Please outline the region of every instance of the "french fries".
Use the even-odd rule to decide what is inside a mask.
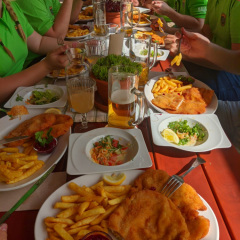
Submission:
[[[165,77],[160,77],[159,80],[156,81],[152,89],[153,96],[156,97],[161,94],[165,93],[169,93],[176,92],[180,94],[182,94],[183,91],[192,87],[192,84],[190,84],[183,86],[183,82],[169,77],[170,76],[163,76]]]
[[[172,67],[175,63],[178,67],[180,64],[182,59],[182,55],[180,52],[179,54],[175,56],[173,60],[171,61],[171,65]]]
[[[30,143],[23,146],[25,147],[22,154],[19,152],[19,148],[15,147],[16,148],[4,148],[0,149],[0,181],[4,181],[8,184],[12,184],[22,180],[32,175],[44,165],[44,162],[38,159],[38,157],[32,145]],[[28,149],[28,153],[26,153],[26,149]]]
[[[73,191],[73,195],[61,196],[61,201],[55,202],[54,207],[60,210],[55,217],[46,217],[44,220],[48,234],[48,240],[60,239],[69,240],[80,240],[88,233],[94,231],[101,231],[108,232],[108,222],[107,220],[110,215],[127,196],[130,189],[130,185],[112,186],[107,185],[102,181],[101,181],[90,187],[80,186],[73,182],[69,183],[68,187]]]

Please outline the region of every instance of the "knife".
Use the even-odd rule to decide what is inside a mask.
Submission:
[[[16,209],[32,194],[44,181],[54,169],[56,165],[57,164],[54,164],[37,182],[20,198],[12,208],[1,217],[0,221],[0,225],[5,222]]]
[[[18,141],[24,139],[31,138],[28,136],[20,136],[16,137],[10,138],[0,140],[0,144],[6,144],[11,142]]]

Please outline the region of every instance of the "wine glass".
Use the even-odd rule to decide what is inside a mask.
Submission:
[[[88,112],[91,111],[94,105],[94,95],[96,83],[93,79],[88,76],[78,76],[67,80],[67,87],[69,96],[69,100],[72,108],[78,113],[82,114],[82,120],[81,129],[85,129],[88,128],[87,115]]]

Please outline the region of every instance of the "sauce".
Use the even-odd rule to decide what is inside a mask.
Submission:
[[[86,235],[85,236],[82,240],[112,240],[112,239],[107,233],[99,231],[93,231],[95,232],[91,232]]]
[[[44,145],[46,146],[41,146],[37,141],[34,145],[34,149],[39,153],[47,154],[51,153],[56,146],[57,145],[57,141],[56,138],[53,138],[53,141],[51,143]]]

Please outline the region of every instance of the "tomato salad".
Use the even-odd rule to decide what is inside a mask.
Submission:
[[[119,141],[108,135],[100,139],[100,141],[93,143],[93,147],[90,151],[91,157],[93,161],[99,164],[107,166],[111,166],[120,165],[124,163],[125,155],[126,155],[126,151],[128,148],[128,146],[124,146],[119,143]]]

